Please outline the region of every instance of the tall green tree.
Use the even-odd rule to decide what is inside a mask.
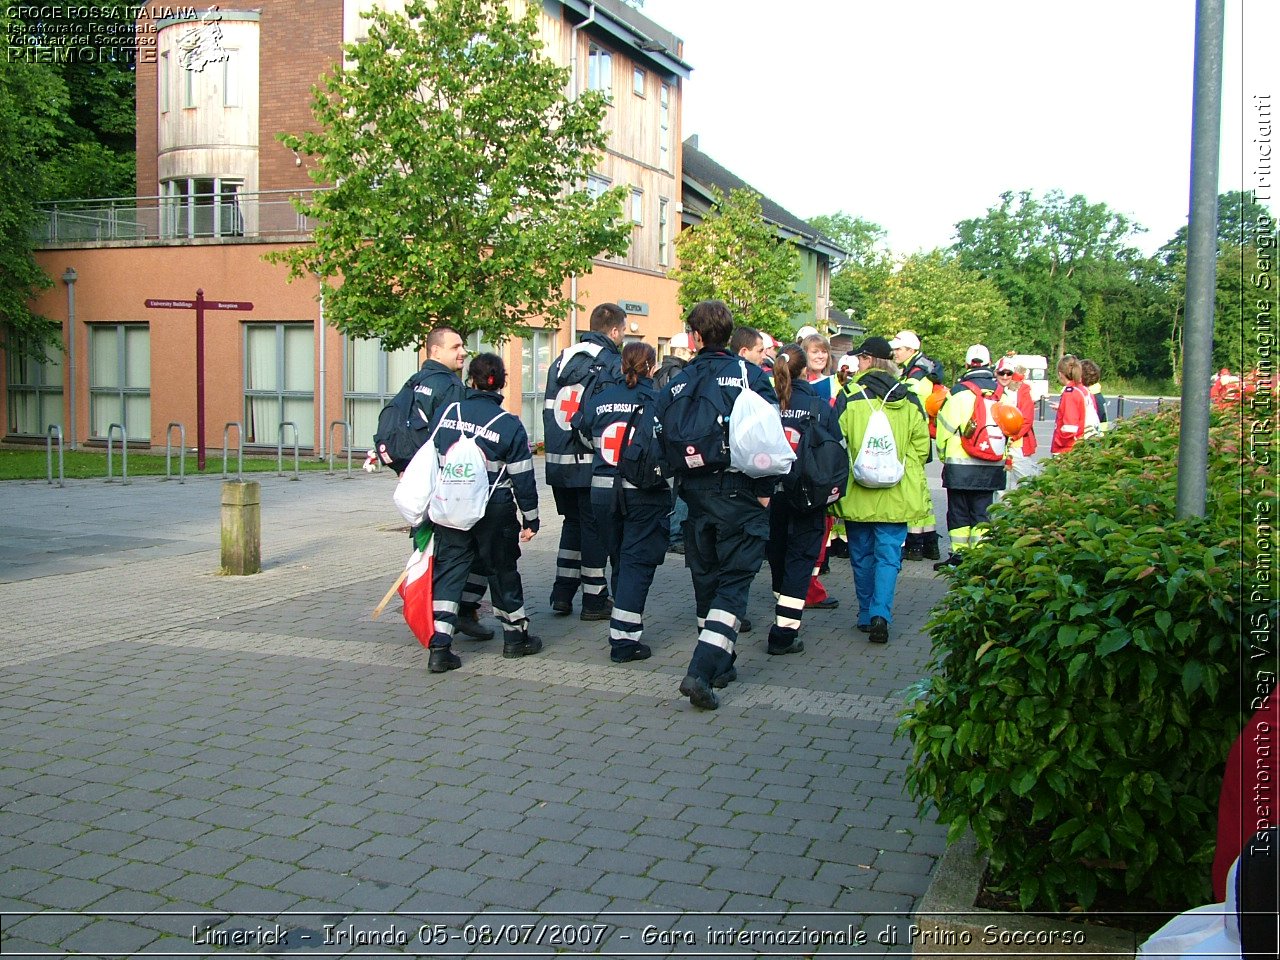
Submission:
[[[1275,253],[1279,239],[1276,221],[1266,206],[1257,202],[1250,191],[1231,191],[1218,196],[1217,253],[1213,350],[1214,366],[1238,370],[1256,363],[1253,333],[1258,314],[1276,316],[1275,305],[1280,283],[1276,274]],[[1157,251],[1161,278],[1166,294],[1163,314],[1166,322],[1162,337],[1175,383],[1180,383],[1183,331],[1185,319],[1188,229],[1184,226]]]
[[[686,310],[704,299],[719,299],[728,304],[739,322],[767,332],[786,341],[795,335],[789,319],[812,305],[794,287],[801,274],[800,255],[792,242],[780,239],[775,228],[762,217],[759,193],[739,188],[725,197],[715,190],[711,209],[703,221],[682,232],[676,242],[680,264],[669,276],[680,282],[679,301]]]
[[[830,284],[830,302],[857,320],[865,322],[869,310],[879,297],[893,271],[893,259],[886,245],[887,232],[880,224],[840,211],[834,214],[816,216],[808,222],[848,252],[850,258],[834,268]]]
[[[58,342],[59,325],[30,310],[30,299],[52,282],[35,263],[32,229],[38,220],[37,203],[42,200],[133,194],[134,182],[134,51],[122,42],[132,38],[133,16],[124,0],[108,0],[92,6],[30,5],[0,7],[0,33],[7,41],[6,53],[0,64],[0,337],[7,353],[44,357],[46,346]],[[113,46],[107,38],[120,38],[121,46]]]
[[[1103,281],[1109,263],[1132,255],[1128,241],[1140,228],[1102,203],[1091,203],[1080,195],[1068,197],[1056,189],[1037,199],[1030,191],[1006,192],[984,216],[957,223],[954,250],[962,266],[991,279],[1001,289],[1021,330],[1021,352],[1038,352],[1057,358],[1074,348],[1074,338],[1085,326],[1086,308],[1097,284]]]
[[[52,281],[35,263],[31,230],[37,219],[36,201],[44,193],[48,145],[55,141],[60,117],[66,112],[67,91],[57,75],[42,64],[7,58],[0,61],[0,332],[6,352],[22,356],[43,356],[45,346],[55,341],[60,331],[56,323],[32,311],[29,302],[34,293],[51,285]],[[10,25],[0,10],[0,30]]]
[[[594,256],[624,253],[631,229],[622,219],[622,188],[593,197],[584,186],[604,144],[604,98],[594,91],[567,98],[568,71],[546,59],[538,32],[538,3],[515,20],[502,0],[409,0],[402,15],[375,9],[369,16],[367,39],[347,46],[348,66],[331,74],[314,92],[313,111],[321,131],[279,138],[287,146],[315,159],[310,176],[319,184],[336,186],[294,203],[300,213],[315,219],[314,243],[268,257],[289,266],[291,279],[315,272],[325,285],[326,315],[347,336],[380,338],[388,350],[423,342],[431,326],[444,322],[493,342],[527,332],[529,320],[540,317],[553,326],[573,303],[562,291],[568,276],[589,271]]]
[[[963,365],[964,354],[970,344],[986,344],[994,357],[1020,345],[1008,306],[1002,293],[993,281],[961,266],[957,259],[936,250],[908,257],[886,282],[879,300],[870,308],[867,318],[869,332],[887,337],[906,327],[916,332],[929,355],[943,362],[952,380]]]

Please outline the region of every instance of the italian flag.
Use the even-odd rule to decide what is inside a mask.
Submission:
[[[429,647],[435,631],[434,627],[432,582],[434,550],[434,538],[430,538],[424,549],[415,550],[406,564],[406,574],[398,590],[403,602],[403,614],[408,625],[423,647]]]

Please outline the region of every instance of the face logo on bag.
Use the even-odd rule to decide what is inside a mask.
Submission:
[[[473,464],[467,463],[446,464],[441,465],[441,476],[447,482],[451,481],[458,482],[470,482],[476,474]]]
[[[865,447],[871,453],[878,453],[882,454],[887,453],[892,449],[896,453],[893,443],[885,438],[873,436],[866,440]]]
[[[553,411],[555,421],[561,430],[569,430],[571,420],[579,409],[583,388],[582,384],[574,384],[561,387],[556,396]]]

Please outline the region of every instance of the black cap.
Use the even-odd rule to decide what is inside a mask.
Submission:
[[[892,350],[888,340],[882,337],[874,336],[866,338],[863,343],[852,351],[856,355],[865,355],[884,360],[892,360]]]

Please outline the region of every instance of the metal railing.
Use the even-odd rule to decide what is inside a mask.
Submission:
[[[283,462],[284,436],[286,427],[291,427],[293,431],[293,445],[294,475],[289,479],[294,480],[300,480],[299,443],[299,431],[296,422],[290,421],[282,421],[278,427],[277,458],[277,475],[284,477]]]
[[[1163,396],[1132,396],[1118,395],[1107,398],[1105,405],[1109,420],[1117,420],[1129,415],[1153,410],[1157,412],[1161,411],[1165,405],[1180,403],[1180,398]],[[1055,417],[1055,408],[1049,405],[1058,403],[1059,395],[1046,395],[1038,400],[1036,406],[1036,418],[1041,421],[1047,420],[1052,421]],[[1111,416],[1113,405],[1115,413]]]
[[[179,462],[180,468],[179,483],[185,483],[185,457],[186,453],[185,440],[185,427],[179,422],[169,422],[166,431],[166,471],[165,480],[172,479],[171,468],[171,459],[172,451],[171,444],[172,432],[175,427],[179,430]]]
[[[225,424],[223,439],[223,456],[222,475],[225,479],[228,475],[228,464],[229,434],[232,428],[235,428],[237,435],[237,480],[243,480],[243,431],[242,424],[236,420]]]
[[[58,460],[58,468],[59,474],[58,485],[61,489],[65,487],[64,454],[63,434],[60,425],[50,423],[46,437],[47,479],[48,484],[53,484],[53,441],[55,434],[57,438]]]
[[[127,472],[127,462],[128,446],[127,433],[124,426],[118,423],[110,423],[107,430],[107,476],[105,482],[114,482],[113,475],[112,441],[115,433],[118,429],[121,439],[121,457],[122,463],[121,484],[126,486],[129,482]]]
[[[314,222],[298,213],[290,201],[332,188],[309,188],[301,190],[276,190],[248,193],[104,198],[56,201],[39,204],[38,218],[31,230],[31,241],[38,245],[84,242],[129,241],[178,241],[203,238],[217,239],[311,234]]]

